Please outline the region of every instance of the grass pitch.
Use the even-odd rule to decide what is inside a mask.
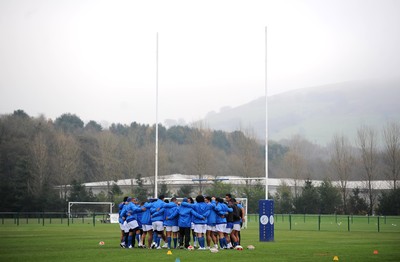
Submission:
[[[288,230],[285,225],[275,223],[275,242],[258,242],[258,222],[253,220],[249,222],[248,229],[242,230],[242,246],[246,249],[242,251],[230,250],[222,250],[215,254],[208,251],[171,250],[173,255],[167,255],[167,250],[120,249],[119,244],[119,226],[115,224],[96,224],[95,228],[92,224],[75,224],[68,226],[64,224],[54,224],[43,226],[39,224],[22,224],[18,226],[11,224],[0,224],[0,261],[121,261],[169,261],[174,262],[178,257],[182,262],[189,261],[249,261],[253,262],[260,261],[332,261],[336,255],[340,261],[400,261],[400,232],[368,232],[324,231]],[[247,250],[246,246],[250,244],[256,246],[255,250]],[[99,241],[104,241],[106,245],[100,246]],[[379,254],[374,254],[375,249]]]

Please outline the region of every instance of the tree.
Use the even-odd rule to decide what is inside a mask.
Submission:
[[[28,189],[33,196],[39,197],[45,190],[46,185],[49,183],[49,164],[48,147],[46,143],[46,139],[44,136],[43,132],[38,132],[40,133],[36,134],[31,144],[32,160],[32,174],[31,179],[29,183]]]
[[[199,181],[199,194],[203,194],[203,185],[202,180],[204,175],[208,173],[212,158],[212,152],[210,148],[211,140],[211,131],[205,127],[204,123],[199,122],[193,127],[191,139],[192,143],[191,147],[192,153],[192,158],[191,156],[193,170],[196,175],[198,175]]]
[[[222,150],[227,153],[231,151],[231,144],[227,138],[226,132],[225,132],[218,130],[217,131],[213,131],[212,138],[212,145]]]
[[[301,195],[297,198],[295,199],[294,203],[295,207],[295,211],[298,213],[309,214],[315,214],[319,213],[320,201],[318,190],[314,186],[310,180],[306,180]]]
[[[275,213],[287,214],[292,212],[293,210],[293,197],[292,192],[290,186],[283,182],[283,183],[278,186],[277,191],[274,196],[274,201]]]
[[[299,195],[298,189],[299,185],[298,184],[299,180],[304,178],[304,174],[306,173],[306,163],[302,149],[301,144],[303,139],[299,136],[293,136],[290,142],[289,149],[284,158],[284,166],[286,167],[286,171],[289,177],[294,179],[294,198],[297,198]]]
[[[104,131],[97,137],[100,151],[100,159],[99,163],[102,171],[102,178],[107,181],[107,191],[111,202],[111,196],[110,194],[111,190],[110,185],[111,187],[110,181],[114,180],[114,181],[118,180],[121,176],[121,170],[120,159],[118,153],[118,144],[119,142],[117,136],[109,131]]]
[[[320,213],[323,214],[331,214],[336,213],[339,208],[341,204],[341,199],[340,194],[337,188],[335,188],[329,180],[324,180],[320,186],[319,185],[318,190],[320,198]]]
[[[352,194],[349,199],[349,205],[348,203],[350,214],[359,215],[364,215],[368,213],[368,206],[365,200],[359,196],[360,194],[360,189],[358,188],[356,188],[352,190]]]
[[[343,207],[343,212],[346,213],[347,211],[347,182],[350,180],[352,168],[354,164],[354,158],[352,152],[351,145],[348,140],[344,135],[334,135],[332,142],[331,161],[331,165],[332,165],[337,178],[340,184],[340,190],[342,199]]]
[[[181,186],[177,192],[176,196],[179,197],[189,197],[191,195],[192,191],[192,186],[190,185],[185,185]]]
[[[66,202],[68,193],[68,185],[71,181],[80,179],[77,173],[80,162],[80,149],[78,144],[73,135],[62,132],[58,132],[55,138],[55,144],[53,145],[54,159],[54,169],[56,176],[56,181],[60,187],[62,197]]]
[[[135,180],[137,185],[138,186],[134,187],[132,194],[133,193],[135,197],[136,197],[142,201],[148,200],[147,199],[148,195],[148,191],[144,186],[144,182],[141,174],[139,173],[138,173]]]
[[[119,142],[119,146],[121,153],[121,163],[123,170],[124,178],[133,178],[138,169],[137,162],[137,155],[139,150],[137,133],[133,130],[129,130],[127,135],[119,138],[120,144]]]
[[[238,168],[240,171],[240,175],[246,178],[256,177],[263,173],[263,170],[265,170],[265,162],[261,161],[260,152],[261,154],[260,146],[257,141],[255,132],[251,127],[243,131],[233,133],[233,141],[235,141],[235,145],[239,162]],[[249,186],[249,180],[245,180],[246,186]]]
[[[84,131],[93,132],[101,132],[103,130],[102,126],[95,121],[93,120],[90,121],[86,124],[84,129],[86,130]]]
[[[34,133],[34,122],[22,110],[18,110],[12,115],[8,115],[0,117],[0,205],[0,211],[23,211],[31,208],[33,198],[28,189],[32,174],[31,172],[32,168],[31,153],[30,149],[31,139]]]
[[[225,194],[228,193],[232,192],[232,185],[230,184],[225,183],[222,181],[214,180],[212,185],[205,190],[205,195],[219,197],[225,197]]]
[[[258,204],[260,199],[265,199],[265,186],[259,181],[257,181],[254,185],[245,187],[244,190],[244,197],[248,197],[248,213],[258,213]],[[227,191],[226,193],[229,192],[233,192],[231,191]],[[268,197],[271,198],[271,196]]]
[[[400,215],[400,188],[396,188],[398,189],[393,189],[386,192],[383,191],[379,197],[379,204],[377,209],[377,213],[381,215],[387,215],[396,216]]]
[[[84,122],[76,115],[75,114],[65,113],[67,114],[63,114],[55,120],[55,125],[56,127],[61,129],[65,132],[73,132],[81,130],[84,126]]]
[[[363,126],[358,129],[357,134],[357,141],[360,148],[361,158],[364,169],[364,178],[366,181],[368,190],[369,206],[369,214],[372,215],[376,197],[374,194],[374,189],[372,185],[372,181],[376,179],[377,155],[377,138],[376,131],[368,126]]]
[[[167,197],[172,195],[170,191],[168,189],[168,185],[165,183],[161,183],[159,188],[158,191],[158,195],[163,195]]]
[[[384,161],[386,165],[387,169],[387,176],[393,183],[393,189],[396,189],[399,182],[400,174],[400,125],[395,122],[391,122],[386,125],[383,130],[384,146]]]
[[[68,201],[73,202],[89,202],[94,200],[88,193],[86,189],[85,185],[76,180],[73,180],[71,183],[71,190],[70,194],[68,198]]]

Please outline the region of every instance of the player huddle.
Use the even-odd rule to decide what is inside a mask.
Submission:
[[[169,201],[164,199],[163,194],[156,199],[139,203],[136,198],[125,197],[123,202],[119,204],[119,220],[121,231],[121,241],[120,246],[123,248],[134,248],[137,241],[139,248],[154,248],[158,249],[165,248],[185,248],[198,247],[198,250],[204,250],[210,248],[230,249],[240,244],[240,234],[241,226],[244,221],[244,209],[230,194],[226,194],[225,198],[198,195],[194,201],[191,197],[185,198],[180,202],[174,197]],[[193,243],[191,246],[191,234],[193,237]]]

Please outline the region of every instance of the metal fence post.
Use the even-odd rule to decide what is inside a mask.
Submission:
[[[289,228],[291,231],[292,227],[291,218],[291,214],[289,214]]]
[[[95,226],[95,211],[93,214],[93,226]]]
[[[321,217],[321,215],[319,215],[318,218],[318,231],[320,231]]]
[[[350,216],[346,217],[349,219],[347,219],[348,221],[348,232],[350,232]]]
[[[377,222],[378,232],[380,232],[380,218],[381,217],[377,216]]]

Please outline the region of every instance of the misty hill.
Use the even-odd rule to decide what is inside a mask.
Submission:
[[[268,97],[268,113],[269,139],[277,141],[290,138],[293,134],[300,134],[311,141],[323,145],[329,143],[335,133],[343,133],[354,141],[357,130],[361,125],[369,125],[380,129],[387,121],[400,120],[400,79],[386,80],[354,81],[301,89],[287,92]],[[210,128],[230,131],[251,126],[260,139],[265,139],[265,96],[235,108],[225,109],[218,113],[209,113],[204,120],[209,124]]]

